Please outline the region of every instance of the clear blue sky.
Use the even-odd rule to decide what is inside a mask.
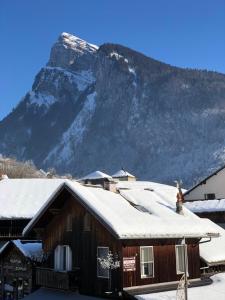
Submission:
[[[137,50],[149,56],[176,66],[214,70],[225,73],[225,0],[98,0],[0,0],[0,43],[1,47],[0,64],[0,119],[4,117],[19,101],[31,87],[35,75],[48,60],[50,49],[60,33],[64,31],[72,33],[92,43],[99,45],[106,42],[119,43]]]

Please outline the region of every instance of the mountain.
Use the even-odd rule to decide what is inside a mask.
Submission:
[[[114,44],[104,44],[98,47],[67,33],[62,33],[52,48],[49,61],[38,73],[31,89],[8,116],[0,122],[0,153],[7,156],[13,156],[20,160],[32,160],[40,168],[54,167],[58,172],[69,173],[79,177],[98,169],[112,173],[123,166],[139,178],[171,183],[176,179],[182,179],[186,188],[201,177],[225,162],[225,75],[214,72],[177,68],[153,59],[123,46]]]

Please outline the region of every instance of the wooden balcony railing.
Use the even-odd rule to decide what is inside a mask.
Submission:
[[[23,228],[19,227],[13,227],[7,226],[9,227],[4,226],[6,227],[0,227],[0,237],[2,237],[17,238],[22,237],[22,234]]]
[[[36,269],[36,284],[40,286],[65,290],[76,290],[78,287],[79,274],[79,270],[64,272],[55,271],[54,269],[38,267]]]

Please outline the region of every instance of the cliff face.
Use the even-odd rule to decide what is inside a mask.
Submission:
[[[225,75],[212,72],[182,69],[173,67],[147,57],[132,50],[119,45],[107,44],[97,47],[64,32],[53,46],[48,64],[37,75],[31,91],[21,100],[15,110],[0,123],[0,153],[20,159],[31,159],[41,168],[54,167],[60,172],[69,172],[79,177],[99,168],[112,173],[122,166],[132,172],[140,179],[147,179],[170,183],[177,179],[182,179],[186,186],[190,186],[195,180],[222,164],[225,159],[224,153],[225,145]]]

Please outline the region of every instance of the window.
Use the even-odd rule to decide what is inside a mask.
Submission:
[[[59,245],[55,248],[54,257],[54,269],[58,271],[71,271],[72,269],[72,252],[69,246],[67,245]]]
[[[203,195],[205,196],[205,200],[213,200],[217,197],[215,197],[215,193],[210,193]]]
[[[89,213],[85,213],[83,223],[83,230],[86,231],[90,231],[91,227],[91,220],[90,215]]]
[[[67,214],[66,225],[66,231],[72,231],[72,216],[70,213],[68,216]]]
[[[140,264],[141,274],[141,278],[147,278],[154,277],[154,259],[153,246],[143,246],[145,247],[140,247]]]
[[[104,278],[109,278],[109,269],[105,268],[103,268],[99,260],[99,258],[102,259],[106,259],[109,253],[109,248],[107,247],[98,247],[97,250],[97,277]]]
[[[177,245],[175,246],[176,254],[176,268],[177,274],[183,274],[185,271],[185,257],[186,256],[186,270],[188,274],[188,261],[187,250],[187,246],[185,245]],[[184,257],[184,254],[187,254],[185,255]]]

